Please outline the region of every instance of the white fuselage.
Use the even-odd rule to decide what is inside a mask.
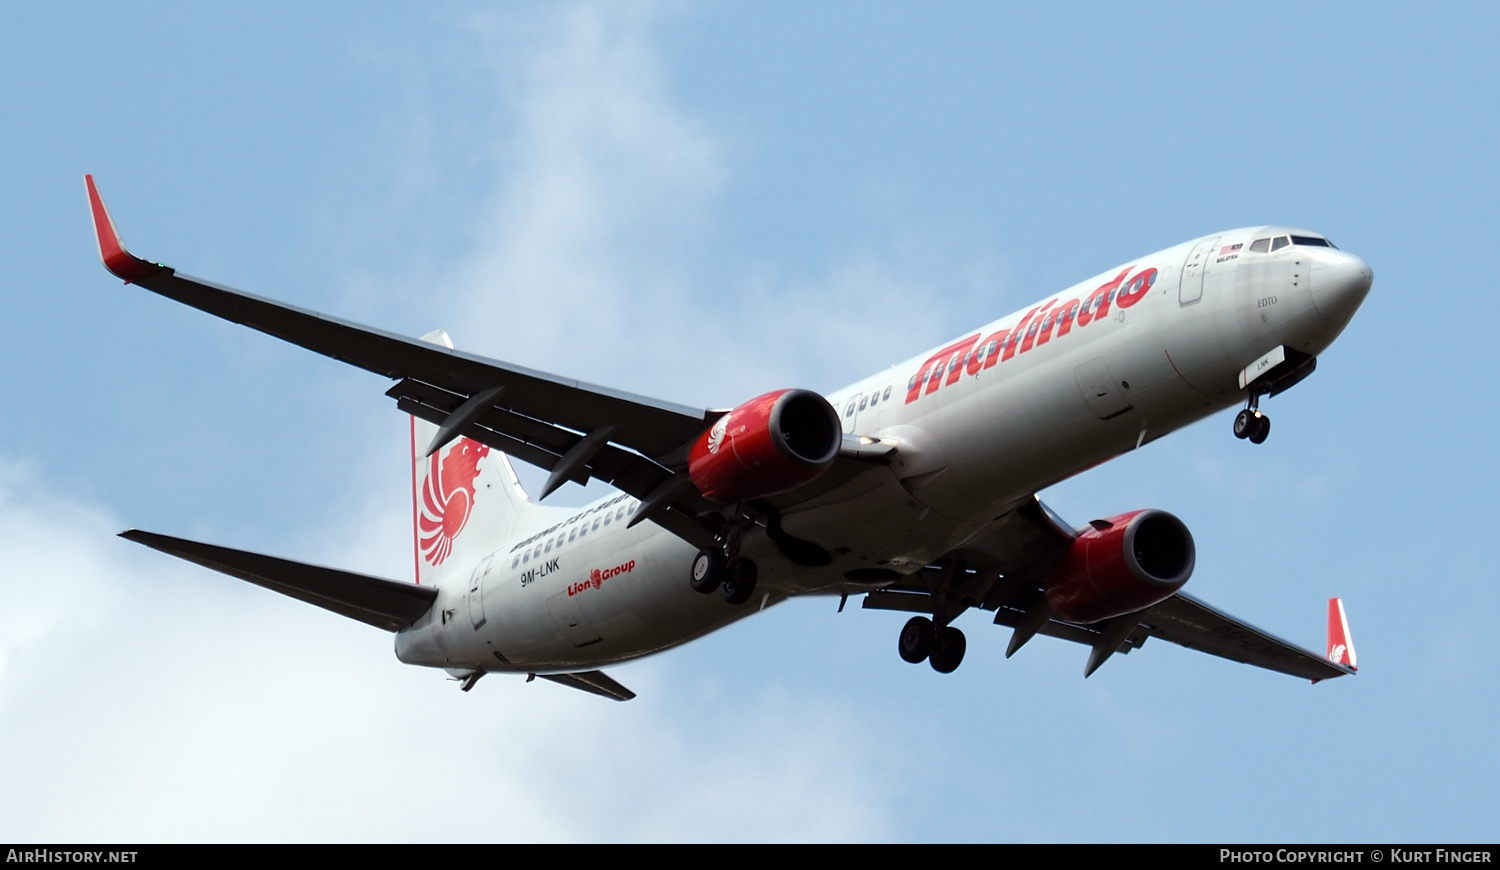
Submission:
[[[832,565],[804,568],[783,559],[759,529],[746,537],[742,552],[760,566],[755,598],[744,606],[692,591],[687,580],[696,548],[651,522],[625,527],[638,501],[620,494],[577,510],[532,505],[520,513],[504,544],[472,566],[467,584],[444,583],[433,611],[396,636],[397,655],[405,662],[460,670],[575,671],[627,660],[681,644],[795,594],[867,590],[845,575],[866,567],[910,574],[969,541],[1023,498],[1059,481],[1245,399],[1240,372],[1278,346],[1316,356],[1340,333],[1370,288],[1371,270],[1360,258],[1330,247],[1294,245],[1263,253],[1250,251],[1255,239],[1301,234],[1289,228],[1256,227],[1200,238],[1125,264],[828,396],[849,434],[896,444],[888,465],[878,464],[839,487],[783,513],[783,529],[835,553]]]

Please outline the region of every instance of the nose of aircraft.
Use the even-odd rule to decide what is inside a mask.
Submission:
[[[1341,329],[1347,323],[1364,300],[1372,284],[1373,274],[1371,267],[1361,258],[1345,251],[1329,248],[1315,252],[1311,273],[1311,288],[1314,304],[1318,311],[1337,328]]]

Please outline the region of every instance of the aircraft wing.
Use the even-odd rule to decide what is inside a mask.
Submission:
[[[1182,592],[1139,612],[1087,625],[1068,622],[1049,612],[1041,585],[1049,568],[1068,548],[1076,534],[1058,516],[1033,496],[998,519],[988,531],[951,555],[973,569],[960,577],[946,579],[930,569],[866,597],[864,607],[930,613],[940,604],[930,590],[944,587],[952,616],[969,605],[995,612],[994,623],[1015,629],[1008,657],[1036,633],[1093,647],[1086,673],[1090,673],[1115,652],[1128,653],[1153,637],[1233,661],[1315,681],[1355,673],[1352,668],[1270,634]]]
[[[1354,669],[1328,660],[1323,656],[1270,634],[1180,591],[1168,599],[1141,613],[1118,618],[1136,621],[1115,652],[1127,653],[1143,645],[1148,638],[1154,637],[1229,660],[1315,681],[1356,673]],[[1038,633],[1095,647],[1103,640],[1113,626],[1112,621],[1090,626],[1082,626],[1053,618]],[[1014,607],[997,608],[995,624],[1019,626],[1026,610]]]
[[[1185,647],[1232,660],[1316,681],[1355,673],[1354,668],[1330,661],[1325,657],[1269,634],[1243,621],[1224,613],[1189,595],[1180,592],[1149,610],[1144,621],[1152,635]]]
[[[562,479],[581,483],[596,477],[644,501],[641,514],[701,547],[713,543],[713,530],[695,518],[712,507],[683,482],[687,446],[723,413],[691,408],[573,380],[352,323],[184,275],[170,267],[138,258],[125,249],[90,175],[85,177],[100,250],[106,268],[117,277],[179,302],[397,381],[388,392],[401,410],[447,428],[440,437],[465,436],[552,472],[562,467]]]

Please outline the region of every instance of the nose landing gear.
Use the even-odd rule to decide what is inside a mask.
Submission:
[[[1263,443],[1268,437],[1270,430],[1270,419],[1258,410],[1246,409],[1237,414],[1233,426],[1234,433],[1237,438],[1246,439],[1256,444]]]
[[[1233,428],[1235,436],[1259,444],[1266,440],[1270,431],[1270,420],[1258,408],[1261,396],[1275,396],[1297,384],[1315,371],[1317,360],[1315,356],[1290,348],[1279,346],[1245,368],[1239,375],[1239,386],[1248,392],[1247,406],[1235,418]]]
[[[1236,415],[1233,425],[1233,431],[1236,438],[1246,439],[1255,444],[1262,444],[1269,435],[1271,426],[1269,417],[1261,413],[1258,407],[1259,394],[1252,393],[1246,408],[1242,410]]]

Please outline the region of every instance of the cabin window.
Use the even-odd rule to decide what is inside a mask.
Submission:
[[[867,397],[861,397],[859,404],[859,410],[862,411],[866,409],[868,401]]]
[[[604,515],[604,525],[607,526],[611,523],[612,519],[612,514],[606,512]]]
[[[576,527],[570,531],[568,539],[570,543],[576,539],[578,529]]]
[[[590,530],[598,530],[600,523],[600,519],[596,518]]]
[[[512,567],[513,569],[519,566],[521,560],[521,556],[517,555],[513,560]]]
[[[625,515],[626,509],[623,505],[617,511],[615,515],[616,522],[623,519]]]

